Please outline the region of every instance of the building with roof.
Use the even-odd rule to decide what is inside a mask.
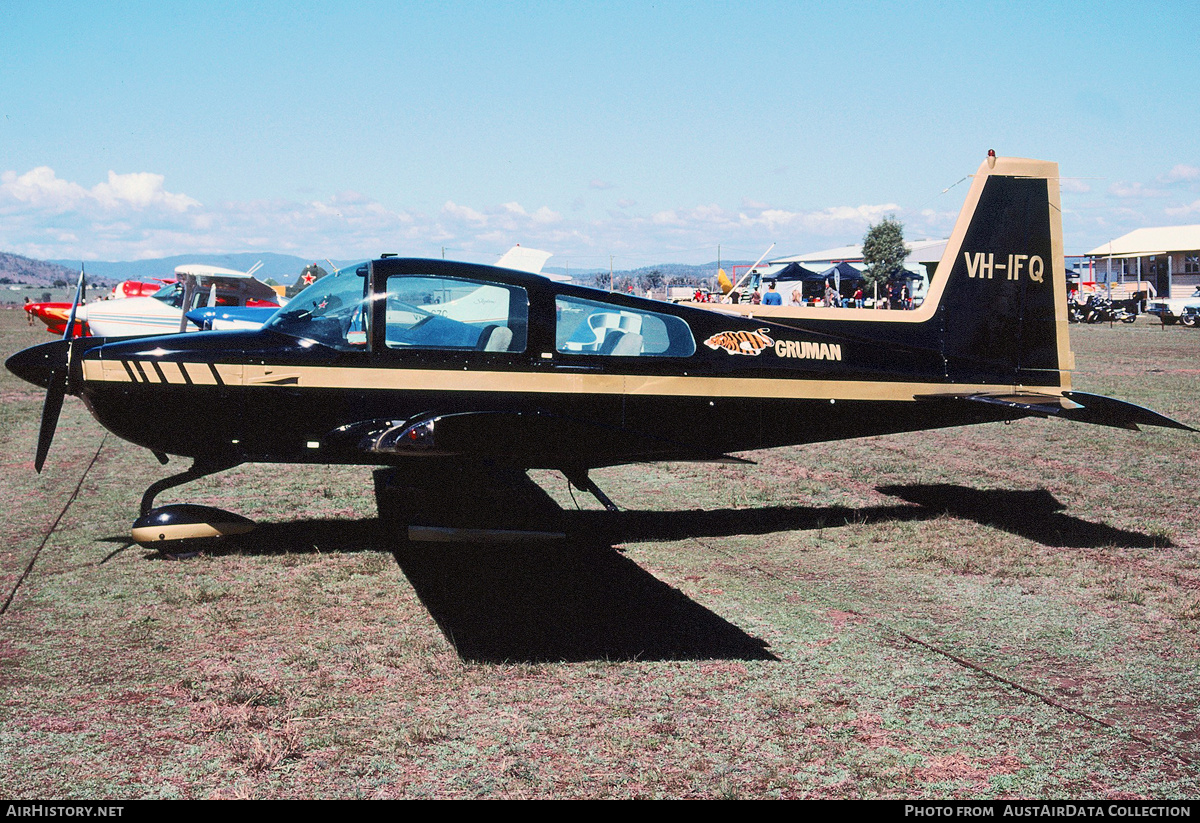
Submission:
[[[1200,284],[1200,225],[1178,226],[1141,228],[1106,243],[1088,252],[1089,268],[1085,275],[1098,285],[1114,285],[1145,281],[1156,297],[1186,297]]]
[[[779,266],[794,262],[809,268],[823,269],[844,262],[859,264],[863,263],[862,245],[852,245],[770,260],[770,266]],[[905,261],[905,268],[915,272],[924,271],[927,276],[931,276],[940,261],[948,241],[948,239],[905,241],[905,245],[911,250]]]
[[[840,290],[843,282],[853,282],[865,267],[861,245],[851,245],[774,259],[756,269],[764,280],[813,280],[820,284],[827,280],[835,283]],[[910,252],[904,263],[913,297],[918,302],[923,298],[931,278],[937,268],[949,239],[904,241]],[[792,276],[788,273],[794,270],[816,273],[811,277]]]

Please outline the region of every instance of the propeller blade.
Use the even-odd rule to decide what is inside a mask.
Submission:
[[[52,371],[43,407],[35,459],[35,470],[40,474],[53,438],[66,391],[67,373],[68,365],[64,364]]]
[[[75,297],[68,318],[63,340],[71,340],[74,336],[74,330],[76,313],[86,287],[85,272],[81,263],[81,270],[79,276]]]
[[[72,353],[76,311],[81,301],[86,285],[85,274],[81,267],[76,293],[68,318],[63,338],[64,343],[59,344],[63,355],[61,363],[50,361],[47,383],[47,390],[43,406],[35,458],[35,470],[40,474],[51,445],[65,396],[68,389]]]

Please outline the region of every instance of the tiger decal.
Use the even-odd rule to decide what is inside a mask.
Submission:
[[[758,356],[763,350],[775,346],[775,341],[767,333],[769,328],[762,328],[755,331],[727,331],[716,333],[703,342],[712,350],[723,349],[730,354]]]

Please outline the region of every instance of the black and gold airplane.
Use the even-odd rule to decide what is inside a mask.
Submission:
[[[194,459],[193,467],[148,488],[134,537],[145,544],[243,530],[251,524],[233,515],[186,505],[152,508],[162,490],[248,462],[378,465],[405,476],[463,488],[486,486],[489,472],[555,469],[611,507],[587,473],[599,467],[650,461],[735,459],[731,452],[1032,417],[1049,417],[1133,429],[1143,424],[1191,428],[1123,401],[1072,391],[1057,164],[991,156],[980,166],[922,306],[910,311],[733,305],[676,305],[581,287],[507,269],[436,260],[384,258],[320,279],[280,310],[260,331],[195,333],[122,340],[68,339],[26,349],[6,361],[11,372],[48,389],[35,465],[42,468],[64,395],[78,395],[105,428],[167,460],[167,454]]]

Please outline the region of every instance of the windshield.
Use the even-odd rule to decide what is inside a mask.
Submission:
[[[178,308],[182,305],[183,293],[183,286],[178,283],[171,283],[163,286],[151,296],[155,299],[173,307]]]
[[[277,312],[265,326],[275,331],[303,339],[312,340],[339,350],[348,351],[365,349],[367,342],[367,277],[358,274],[358,266],[341,270],[335,275],[321,278],[290,300],[286,307]]]

